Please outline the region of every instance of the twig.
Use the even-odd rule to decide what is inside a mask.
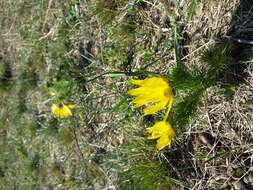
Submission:
[[[80,156],[84,167],[86,172],[87,172],[87,164],[85,163],[87,163],[86,159],[85,159],[80,147],[79,141],[76,133],[75,126],[71,127],[72,130],[74,135],[76,147],[77,147],[79,153],[79,157]],[[74,122],[76,125],[76,121],[74,118]]]
[[[207,46],[211,43],[213,42],[213,40],[209,40],[209,41],[198,48],[193,51],[189,54],[183,57],[181,60],[182,61],[186,59],[190,56],[198,52],[202,49]]]
[[[226,38],[230,40],[238,43],[245,44],[253,45],[253,40],[249,40],[241,38],[238,38],[230,36],[226,36]]]
[[[96,76],[93,78],[86,81],[86,83],[91,82],[97,79],[107,75],[115,75],[119,74],[117,75],[133,76],[137,76],[145,74],[158,75],[159,75],[159,73],[146,71],[142,71],[130,72],[124,72],[116,71],[113,71],[109,72],[105,72],[101,74]]]
[[[43,21],[42,31],[44,31],[46,26],[47,21],[50,9],[51,9],[52,4],[53,0],[50,0],[48,4],[48,7],[46,11],[45,18],[44,23]]]
[[[165,58],[167,55],[168,54],[165,54],[155,60],[149,63],[142,68],[142,70],[144,70],[156,63],[156,62],[161,60]],[[169,50],[170,50],[170,49],[169,48]]]

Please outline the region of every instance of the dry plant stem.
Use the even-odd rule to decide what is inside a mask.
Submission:
[[[93,78],[86,81],[86,83],[91,82],[95,80],[105,76],[108,75],[116,74],[128,76],[137,76],[145,74],[157,75],[160,73],[146,71],[142,71],[130,72],[124,72],[116,71],[113,71],[109,72],[105,72],[101,74],[96,76]]]
[[[169,164],[175,173],[180,177],[181,177],[181,175],[179,171],[174,167],[163,153],[161,153],[161,155],[165,161]]]
[[[183,57],[181,60],[182,61],[195,54],[199,52],[203,49],[207,47],[208,47],[209,44],[214,42],[214,40],[209,40],[209,41],[198,48],[193,51],[189,54]]]
[[[233,37],[227,36],[228,39],[235,42],[243,44],[253,45],[253,40],[248,40],[246,39]]]
[[[50,0],[48,4],[48,7],[46,13],[44,22],[42,27],[42,31],[45,31],[45,27],[47,22],[49,13],[53,0]],[[50,31],[51,31],[51,30],[50,29]]]
[[[82,153],[78,138],[76,132],[75,128],[76,124],[76,119],[73,119],[74,123],[74,124],[71,128],[73,132],[75,140],[75,142],[77,149],[79,153],[80,160],[82,160],[82,162],[81,162],[83,165],[85,169],[85,173],[87,174],[87,169],[88,169],[87,165],[87,161],[84,157],[83,153]]]
[[[153,65],[157,62],[164,59],[167,55],[168,54],[165,54],[163,55],[150,63],[149,63],[142,68],[141,70],[144,70]],[[154,53],[153,55],[155,55]],[[169,50],[170,50],[170,49],[169,48]]]

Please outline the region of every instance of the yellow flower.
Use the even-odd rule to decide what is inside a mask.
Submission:
[[[156,123],[151,127],[147,129],[149,134],[148,139],[157,139],[157,144],[156,146],[158,150],[160,150],[167,146],[171,146],[170,145],[175,136],[175,133],[173,129],[170,124],[166,121],[172,106],[173,99],[172,90],[167,80],[161,77],[153,77],[142,80],[131,80],[131,83],[140,86],[137,88],[133,89],[128,92],[129,95],[134,96],[133,103],[135,108],[140,107],[145,105],[146,107],[144,110],[144,116],[147,115],[153,114],[161,110],[167,106],[167,111],[165,115],[163,120]]]
[[[172,90],[168,82],[166,79],[159,77],[152,77],[142,80],[132,80],[130,81],[131,83],[139,86],[138,88],[130,90],[128,94],[135,97],[133,101],[135,109],[136,108],[144,105],[148,106],[144,109],[144,116],[147,115],[153,114],[159,111],[165,107],[168,106],[168,114],[170,110],[172,105],[173,98],[172,94]]]
[[[60,118],[64,118],[72,116],[71,108],[72,109],[76,107],[75,105],[66,105],[62,103],[57,103],[59,104],[53,104],[51,108],[52,112],[54,116]]]
[[[173,129],[169,123],[164,120],[156,123],[151,127],[147,129],[150,134],[150,136],[148,136],[148,139],[157,139],[157,144],[156,146],[158,150],[160,150],[167,146],[170,146],[171,142],[174,138],[175,137],[175,133]]]
[[[57,94],[55,92],[51,91],[49,91],[48,94],[50,96],[55,96]]]

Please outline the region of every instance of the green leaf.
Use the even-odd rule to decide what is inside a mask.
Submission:
[[[196,12],[197,0],[192,0],[190,6],[188,7],[187,14],[187,20],[192,20],[192,18],[195,14]]]

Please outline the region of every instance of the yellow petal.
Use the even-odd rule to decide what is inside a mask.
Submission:
[[[72,113],[68,106],[65,105],[61,103],[59,104],[53,104],[51,108],[52,112],[54,116],[59,118],[63,118],[67,117],[72,116]]]
[[[64,118],[65,116],[62,108],[59,108],[58,111],[59,112],[58,115],[59,118]]]
[[[148,133],[150,133],[150,136],[148,136],[148,139],[157,139],[157,143],[156,147],[160,150],[167,146],[171,144],[171,142],[174,138],[175,137],[175,133],[173,129],[169,123],[165,121],[160,121],[156,123],[150,128],[148,128]]]
[[[143,80],[130,80],[131,83],[136,85],[143,86],[154,86],[154,85],[159,83],[160,85],[160,87],[165,86],[167,86],[167,81],[160,77],[149,77],[151,78],[147,78]]]
[[[150,89],[143,87],[138,87],[140,88],[136,88],[128,91],[128,94],[132,96],[137,96],[146,94],[145,95],[151,94],[149,93],[153,91],[150,91]]]
[[[168,101],[169,100],[164,99],[166,100],[160,101],[161,102],[154,104],[156,105],[150,106],[144,109],[144,116],[153,114],[161,110],[167,105]]]
[[[133,100],[134,107],[137,108],[142,106],[150,102],[145,98],[137,98]]]
[[[157,122],[151,127],[147,129],[148,131],[148,133],[152,134],[147,138],[150,139],[154,139],[159,138],[162,134],[166,133],[167,128],[166,123],[165,121],[161,121]]]
[[[70,110],[68,106],[64,105],[63,106],[63,107],[59,109],[61,109],[61,113],[62,117],[65,117],[72,116],[71,110]]]
[[[141,82],[141,86],[154,87],[156,87],[159,83],[159,88],[166,88],[168,86],[168,82],[162,78],[160,77],[150,77],[152,78],[148,78],[144,79],[142,83]]]
[[[151,135],[150,135],[146,138],[153,140],[151,139],[156,139],[160,137],[162,134],[160,131],[152,130],[150,130]]]
[[[54,116],[59,117],[60,115],[60,111],[57,105],[55,104],[53,104],[51,108],[52,112]]]
[[[54,115],[54,116],[59,117],[60,117],[60,110],[55,110]]]
[[[173,140],[168,137],[169,136],[164,135],[160,137],[157,141],[156,147],[159,151],[160,150],[171,144],[171,140]]]
[[[54,113],[55,113],[57,109],[57,107],[54,103],[51,108],[53,114]]]
[[[161,110],[166,107],[169,102],[169,111],[172,104],[172,90],[167,81],[161,77],[150,77],[152,78],[147,78],[143,80],[131,80],[131,83],[141,86],[138,88],[136,88],[128,91],[128,94],[135,97],[133,101],[134,106],[135,108],[147,105],[147,108],[144,109],[144,116],[147,115],[153,114]]]
[[[142,106],[146,104],[152,103],[153,102],[157,102],[157,99],[159,98],[155,97],[143,96],[140,96],[136,97],[133,101],[133,103],[135,108],[138,107]]]
[[[75,104],[69,104],[66,106],[70,109],[72,109],[76,108],[76,105]]]
[[[137,85],[141,85],[143,81],[144,80],[136,80],[132,79],[134,80],[130,80],[131,83]]]

